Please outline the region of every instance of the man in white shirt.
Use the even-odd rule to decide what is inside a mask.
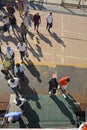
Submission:
[[[17,97],[19,97],[18,88],[20,89],[20,82],[19,78],[15,77],[10,77],[12,78],[8,80],[8,84],[11,89],[13,90]]]
[[[27,49],[26,43],[24,43],[21,39],[20,42],[18,44],[17,48],[19,49],[22,62],[23,62],[24,59],[23,59],[25,56],[25,52]]]
[[[52,28],[53,22],[52,12],[49,12],[51,13],[47,15],[46,18],[47,23],[46,30],[47,28],[50,33],[50,28]]]

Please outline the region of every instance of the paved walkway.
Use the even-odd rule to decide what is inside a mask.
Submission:
[[[84,101],[84,96],[85,98],[85,102],[87,102],[87,97],[86,99],[87,92],[85,91],[86,85],[87,87],[86,80],[86,74],[81,72],[80,68],[84,68],[83,72],[86,72],[87,64],[87,30],[86,26],[87,22],[87,17],[84,17],[75,15],[71,15],[53,12],[54,23],[53,24],[52,32],[50,35],[46,29],[46,16],[49,12],[50,11],[30,10],[30,14],[34,14],[37,12],[39,12],[41,16],[41,23],[39,31],[39,35],[38,36],[34,29],[32,23],[32,27],[30,27],[29,34],[27,35],[29,56],[28,61],[29,59],[28,63],[32,63],[34,67],[27,68],[29,69],[29,73],[25,72],[28,80],[27,82],[28,86],[32,86],[31,87],[27,90],[32,91],[32,87],[36,87],[36,91],[37,90],[41,93],[46,93],[47,95],[48,89],[46,85],[48,85],[48,79],[50,79],[53,73],[57,72],[55,68],[57,64],[58,65],[61,65],[65,67],[64,69],[59,69],[57,75],[59,77],[61,77],[67,74],[71,74],[74,78],[73,80],[74,82],[76,78],[77,79],[74,85],[74,89],[76,84],[77,90],[81,97],[83,103]],[[7,32],[3,35],[0,34],[0,38],[1,38],[3,42],[2,49],[4,53],[4,51],[6,46],[6,42],[7,42],[14,48],[15,52],[15,56],[16,62],[20,62],[20,57],[19,53],[17,49],[17,43],[19,42],[19,38],[16,32],[16,35],[14,35],[11,29],[11,36],[9,36]],[[9,94],[13,92],[9,89],[7,89],[6,83],[8,82],[1,76],[1,81],[4,81],[2,85],[6,87],[1,88],[1,90],[4,94],[5,96],[8,91],[8,96],[3,98],[3,99],[7,99],[9,98]],[[39,37],[38,38],[40,43],[39,43],[37,48],[35,48],[35,46],[33,38],[35,36]],[[22,20],[19,16],[18,12],[17,11],[15,15],[16,15],[18,22],[19,27]],[[42,84],[40,81],[40,75],[43,71]],[[74,66],[78,70],[76,74],[76,70],[72,69]],[[41,86],[45,86],[44,91],[42,91]],[[81,85],[83,86],[84,83],[84,89],[80,89]],[[70,72],[69,68],[70,65],[72,67]],[[80,75],[80,79],[78,79],[77,75]],[[2,22],[0,22],[0,27],[2,24]],[[33,70],[38,70],[34,74],[35,71]],[[68,91],[73,92],[71,89]],[[46,67],[44,70],[44,66]],[[60,74],[59,70],[61,70]],[[75,93],[76,97],[77,93]],[[2,98],[2,94],[0,94],[1,96]],[[43,69],[40,68],[43,67]],[[65,45],[66,47],[63,46]],[[40,69],[40,74],[39,72]],[[79,80],[82,79],[84,80]],[[32,85],[37,85],[35,86]]]
[[[76,66],[87,67],[87,49],[86,51],[87,43],[86,45],[87,39],[87,30],[86,25],[87,17],[76,16],[74,15],[61,14],[57,13],[53,13],[54,21],[52,30],[51,32],[53,33],[49,34],[49,33],[46,29],[46,16],[49,12],[49,11],[44,12],[42,11],[32,10],[31,9],[30,14],[36,14],[34,13],[39,12],[41,16],[41,23],[38,36],[33,27],[33,23],[32,22],[32,27],[30,27],[29,33],[27,36],[29,52],[29,59],[33,59],[31,60],[36,64],[41,64],[45,65],[46,64],[55,66],[56,64],[65,65],[71,65]],[[16,53],[16,62],[20,62],[19,52],[18,51],[16,46],[19,41],[19,38],[16,32],[16,36],[14,35],[12,31],[11,30],[11,35],[10,37],[8,33],[3,34],[5,35],[0,35],[1,40],[2,38],[3,43],[2,48],[4,53],[4,50],[6,46],[6,42],[8,42],[14,49]],[[36,50],[34,42],[33,37],[36,36],[37,36],[39,40],[40,44],[39,42],[38,46]],[[18,12],[16,12],[17,22],[20,27],[21,19],[19,16]],[[1,25],[3,23],[1,22],[0,22]],[[66,47],[63,46],[65,45]]]

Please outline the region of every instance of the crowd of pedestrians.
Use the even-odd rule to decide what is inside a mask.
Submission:
[[[2,20],[3,24],[2,32],[4,35],[4,32],[8,32],[9,35],[11,35],[10,30],[10,26],[12,27],[12,31],[14,34],[20,32],[20,37],[21,37],[19,43],[17,44],[17,48],[20,54],[21,63],[15,63],[15,58],[16,54],[13,48],[9,45],[6,46],[4,53],[2,52],[1,45],[0,46],[0,55],[2,60],[3,66],[1,70],[1,72],[6,76],[4,77],[8,79],[8,84],[11,89],[13,90],[16,95],[17,98],[21,96],[20,95],[19,91],[21,88],[20,82],[23,81],[24,81],[24,66],[23,64],[26,57],[27,51],[27,45],[26,41],[27,37],[27,34],[29,30],[29,26],[31,26],[33,22],[34,26],[34,29],[37,33],[38,35],[39,31],[39,27],[41,23],[41,17],[39,13],[38,12],[32,16],[32,19],[30,16],[28,12],[29,8],[29,5],[27,0],[18,0],[17,3],[17,7],[19,12],[19,16],[22,18],[22,22],[18,24],[20,24],[19,28],[18,30],[17,19],[15,15],[15,9],[9,4],[6,5],[6,7],[7,15],[3,16]],[[56,78],[52,78],[49,82],[49,95],[56,94],[56,92],[59,88],[60,89],[65,99],[66,97],[66,91],[69,80],[70,82],[70,77],[68,76],[66,77],[64,77],[58,81],[57,80]],[[15,112],[8,114],[5,115],[4,120],[2,125],[4,125],[6,121],[6,117],[8,120],[8,122],[12,122],[12,123],[16,121],[20,118],[22,114],[21,112],[17,113],[18,112],[14,113]],[[46,29],[47,29],[49,33],[51,33],[51,29],[53,25],[53,16],[51,11],[46,17]],[[19,100],[15,100],[16,106],[18,102],[17,101]],[[18,119],[14,120],[14,118],[15,117]],[[22,101],[24,101],[20,99],[21,98],[18,98]],[[29,23],[30,20],[30,25]],[[8,78],[9,76],[9,80]],[[19,30],[20,28],[20,31]]]
[[[34,26],[34,29],[37,33],[38,35],[39,31],[39,26],[41,23],[41,17],[39,13],[38,12],[31,17],[29,13],[27,13],[31,11],[29,11],[29,7],[28,0],[17,0],[17,8],[19,12],[19,16],[22,20],[22,22],[21,23],[17,23],[17,18],[15,14],[16,10],[15,8],[8,3],[7,5],[6,3],[6,15],[2,16],[2,19],[3,25],[1,34],[2,32],[3,36],[5,32],[8,32],[9,36],[11,35],[10,26],[12,29],[13,34],[18,34],[20,40],[19,41],[17,45],[17,49],[19,50],[20,55],[20,59],[23,64],[24,61],[26,56],[27,58],[29,54],[28,55],[27,47],[28,49],[27,44],[27,34],[29,31],[29,26],[32,26],[32,22]],[[2,52],[1,48],[1,44],[0,46],[0,52],[1,56],[0,54],[3,63],[3,67],[1,71],[5,74],[6,78],[10,75],[11,75],[11,72],[15,77],[14,67],[15,69],[15,58],[16,54],[13,48],[9,45],[8,44],[4,52]],[[46,29],[47,29],[49,33],[51,33],[50,29],[52,28],[53,24],[53,19],[52,12],[50,12],[46,17],[46,23],[47,21]]]

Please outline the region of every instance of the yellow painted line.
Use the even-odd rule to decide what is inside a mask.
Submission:
[[[67,66],[76,67],[87,68],[87,64],[59,64],[53,63],[41,62],[33,62],[34,65],[38,65],[51,67],[56,67],[57,65],[62,66]],[[30,65],[32,65],[31,61],[29,64]],[[0,62],[1,65],[3,63],[1,62]],[[25,64],[28,64],[26,61]],[[17,63],[18,63],[18,62],[17,61]]]

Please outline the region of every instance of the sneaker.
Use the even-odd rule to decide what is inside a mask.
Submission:
[[[51,95],[51,91],[49,91],[49,95]]]
[[[63,97],[66,98],[66,96],[67,95],[63,94]]]
[[[58,84],[58,89],[60,89],[60,86]]]

